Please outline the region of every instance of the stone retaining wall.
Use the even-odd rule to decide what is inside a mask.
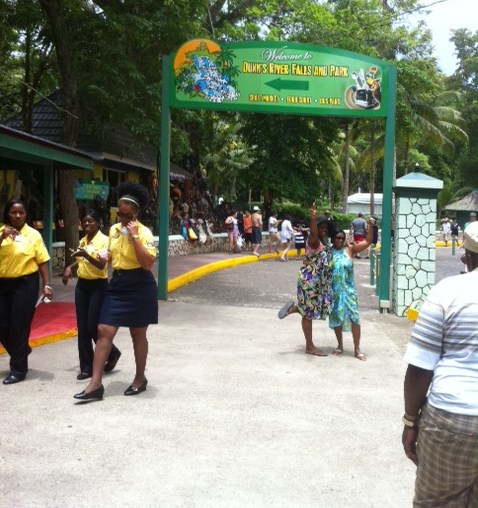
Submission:
[[[192,242],[186,240],[180,235],[170,235],[169,240],[168,256],[171,257],[186,255],[228,251],[228,242],[227,233],[219,233],[213,235],[212,239],[203,244],[199,243],[198,241]],[[52,268],[62,268],[64,264],[65,247],[64,242],[56,242],[52,244]],[[262,248],[268,247],[269,241],[268,232],[263,232]],[[158,237],[155,237],[155,243],[158,244]]]

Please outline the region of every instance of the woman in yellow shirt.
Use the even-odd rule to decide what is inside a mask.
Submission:
[[[118,216],[121,221],[110,228],[109,239],[109,256],[111,265],[114,270],[112,278],[109,283],[102,309],[98,331],[98,338],[93,361],[93,376],[87,388],[73,397],[80,401],[102,400],[104,392],[102,381],[103,369],[112,347],[113,340],[120,326],[128,326],[132,337],[136,368],[136,372],[132,383],[123,394],[127,396],[137,395],[146,390],[147,382],[145,371],[148,349],[148,343],[146,335],[148,325],[158,323],[158,308],[157,285],[151,270],[156,257],[156,250],[153,236],[150,230],[138,221],[139,212],[146,207],[150,198],[147,190],[139,184],[126,182],[118,186]]]
[[[27,214],[23,201],[16,199],[12,199],[5,205],[3,221],[4,225],[0,227],[0,340],[10,357],[10,374],[2,381],[5,385],[17,383],[25,379],[28,369],[28,356],[31,352],[29,338],[31,326],[39,293],[39,273],[43,281],[42,297],[52,299],[52,289],[50,285],[48,262],[50,258],[40,233],[26,224]]]
[[[72,253],[75,262],[66,267],[62,275],[62,281],[66,285],[72,275],[72,268],[78,266],[77,274],[78,278],[75,290],[75,303],[77,322],[80,372],[77,376],[77,380],[83,380],[92,376],[93,366],[93,342],[97,343],[99,318],[108,283],[107,263],[108,259],[108,237],[100,231],[101,216],[95,209],[85,209],[81,216],[81,227],[85,234],[80,240],[78,249]],[[114,344],[104,367],[105,373],[113,370],[122,353]]]

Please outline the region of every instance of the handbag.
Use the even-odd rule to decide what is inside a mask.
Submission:
[[[198,236],[197,235],[192,227],[189,227],[187,231],[188,233],[188,239],[191,240],[198,240]]]

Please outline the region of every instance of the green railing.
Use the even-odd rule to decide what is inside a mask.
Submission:
[[[380,249],[376,249],[373,244],[370,249],[370,285],[375,287],[375,292],[376,296],[379,296],[380,280],[380,260],[381,256]]]

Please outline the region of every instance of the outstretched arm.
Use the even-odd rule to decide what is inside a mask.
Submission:
[[[373,240],[373,230],[375,223],[374,219],[370,218],[368,222],[367,234],[365,239],[357,243],[350,244],[349,247],[352,255],[356,255],[366,249],[370,246]]]
[[[309,210],[310,214],[310,232],[308,236],[308,244],[311,249],[316,249],[319,247],[320,243],[318,235],[317,216],[317,207],[315,201],[311,206]]]

